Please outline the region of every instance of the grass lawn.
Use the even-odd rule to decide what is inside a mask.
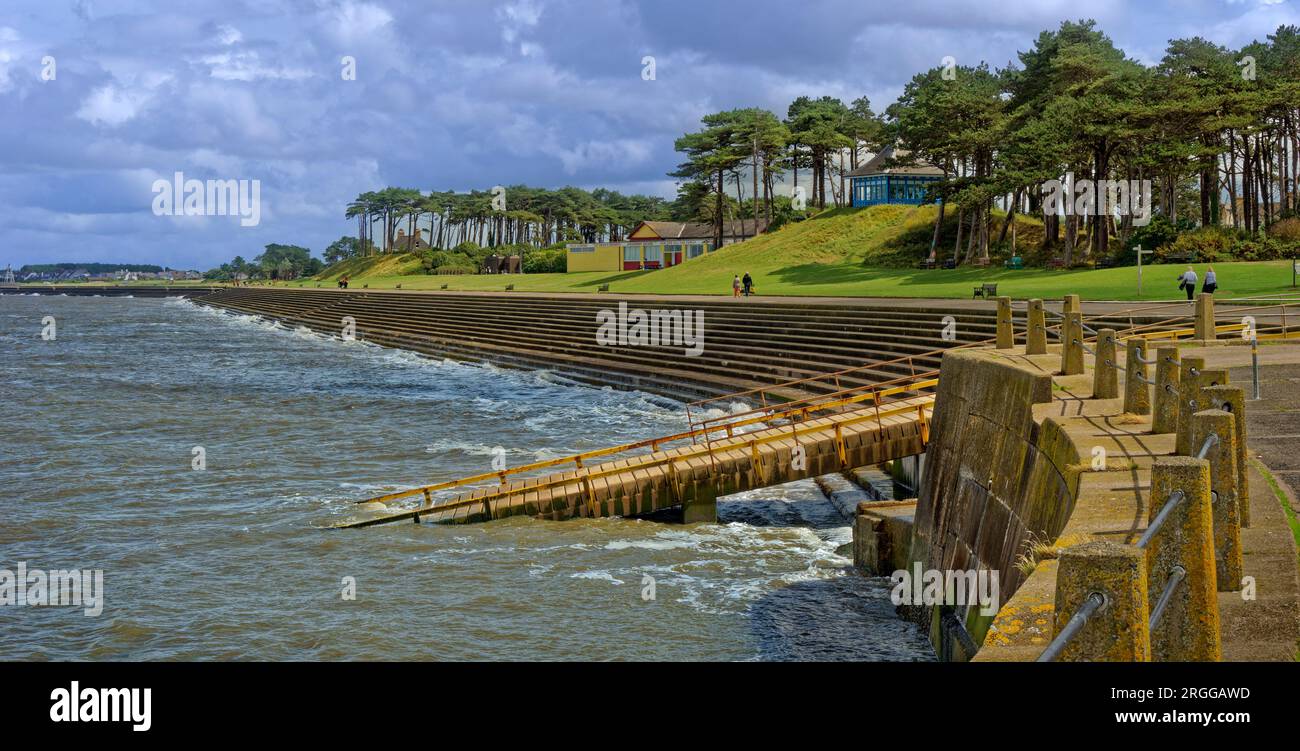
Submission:
[[[1137,267],[1068,271],[985,269],[929,270],[866,267],[846,262],[805,264],[765,269],[739,255],[740,248],[723,250],[675,268],[652,271],[494,276],[354,275],[351,280],[353,290],[367,283],[371,288],[436,289],[447,283],[449,290],[500,290],[512,283],[517,291],[592,292],[607,283],[611,292],[635,293],[731,295],[732,274],[750,272],[758,295],[971,298],[972,288],[986,282],[999,284],[999,292],[1016,298],[1057,297],[1074,292],[1089,300],[1156,300],[1178,298],[1177,279],[1185,265],[1143,266],[1143,295],[1136,294]],[[1226,298],[1297,292],[1292,288],[1291,261],[1215,264],[1221,286],[1217,298]],[[332,281],[302,281],[289,286],[334,286]],[[1203,276],[1205,264],[1197,264],[1197,271]],[[729,255],[736,263],[726,263]]]
[[[652,271],[557,274],[433,276],[409,273],[420,269],[415,256],[394,255],[346,261],[328,269],[319,279],[291,283],[295,286],[332,286],[340,274],[349,274],[351,287],[433,289],[497,291],[512,283],[518,291],[594,292],[607,283],[611,292],[634,293],[730,295],[733,275],[752,274],[757,294],[768,296],[823,296],[971,298],[972,288],[983,283],[998,283],[999,293],[1018,298],[1055,297],[1075,292],[1090,300],[1163,300],[1180,296],[1176,281],[1185,266],[1144,266],[1144,295],[1136,292],[1136,266],[1097,270],[1049,271],[1041,268],[1010,271],[999,266],[986,269],[928,270],[900,267],[923,255],[929,244],[936,208],[884,205],[863,209],[835,209],[737,245],[728,246],[674,268]],[[1219,298],[1293,292],[1290,261],[1273,262],[1216,264],[1220,285]],[[1016,217],[1018,248],[1036,248],[1044,237],[1040,219]],[[1203,276],[1207,264],[1196,264],[1197,272]],[[952,240],[943,240],[944,247],[951,249]],[[949,230],[955,239],[955,220]]]

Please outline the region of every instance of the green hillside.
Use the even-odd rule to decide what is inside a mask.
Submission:
[[[422,274],[417,256],[404,254],[351,260],[329,267],[315,280],[296,282],[293,286],[328,285],[346,272],[353,288],[438,289],[446,283],[448,290],[501,290],[509,283],[518,291],[593,292],[607,283],[611,292],[730,295],[733,275],[751,274],[759,295],[910,297],[970,298],[972,288],[983,283],[999,283],[999,293],[1019,297],[1053,297],[1076,292],[1089,299],[1167,299],[1178,295],[1176,280],[1184,266],[1146,266],[1143,296],[1136,294],[1137,271],[1135,267],[1089,270],[1049,271],[1034,263],[1043,235],[1041,221],[1018,216],[1016,223],[1017,249],[1031,262],[1025,270],[1007,270],[1000,264],[1007,251],[995,252],[993,267],[927,270],[914,268],[928,249],[936,208],[886,205],[862,209],[831,210],[738,245],[729,246],[674,268],[651,271],[558,274],[434,276]],[[1222,297],[1294,292],[1289,261],[1217,263]],[[948,214],[941,234],[940,257],[950,256],[956,237],[956,218]],[[1001,229],[1001,217],[995,217],[993,236]]]

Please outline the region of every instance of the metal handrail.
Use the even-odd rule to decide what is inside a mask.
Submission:
[[[1197,459],[1206,459],[1210,450],[1220,444],[1221,440],[1217,433],[1211,432],[1206,438],[1197,454]]]
[[[1175,508],[1187,498],[1183,490],[1174,490],[1169,496],[1161,510],[1153,521],[1148,526],[1141,537],[1134,546],[1140,549],[1144,549],[1161,529]]]
[[[641,469],[667,464],[674,465],[678,462],[704,456],[712,456],[715,451],[725,451],[748,447],[752,450],[759,445],[790,438],[798,438],[799,434],[825,430],[828,426],[795,427],[789,432],[782,431],[761,437],[742,438],[715,448],[711,445],[692,447],[680,453],[662,456],[638,463],[633,467],[610,467],[605,464],[590,468],[583,468],[584,472],[572,476],[535,478],[538,482],[515,488],[502,486],[484,494],[438,504],[430,504],[384,517],[339,525],[343,527],[362,527],[385,523],[482,504],[490,508],[487,502],[493,499],[523,492],[532,492],[558,486],[587,483],[590,479],[635,469]],[[919,402],[881,412],[865,410],[859,415],[838,420],[835,424],[837,429],[844,425],[917,411],[923,426],[926,419],[924,413],[928,404]],[[356,503],[380,502],[413,496],[431,490],[434,486],[426,486],[363,500]],[[445,487],[466,484],[473,478],[440,484]],[[492,473],[478,477],[488,479],[500,473]]]
[[[725,414],[715,418],[707,418],[696,421],[688,415],[688,422],[691,429],[716,423],[710,430],[722,430],[742,424],[751,424],[752,421],[738,421],[734,419],[777,410],[786,413],[805,413],[868,400],[873,392],[877,398],[926,388],[937,384],[938,370],[931,370],[922,373],[905,376],[887,381],[839,390],[831,393],[815,395],[801,399],[768,405],[737,413]],[[845,399],[846,395],[864,392],[871,392],[856,399]],[[832,399],[828,404],[814,404],[817,400]]]
[[[1092,592],[1085,599],[1061,631],[1038,657],[1036,662],[1052,662],[1061,654],[1072,639],[1080,632],[1090,617],[1103,608],[1106,604],[1106,596],[1099,592]]]
[[[1152,631],[1157,627],[1177,587],[1185,580],[1186,570],[1181,566],[1175,565],[1170,572],[1169,578],[1157,602],[1150,615],[1148,623],[1148,630]]]
[[[835,379],[838,384],[838,378],[849,376],[862,371],[905,362],[912,362],[918,359],[940,355],[948,351],[982,346],[996,342],[996,336],[978,341],[945,348],[940,348],[912,355],[908,355],[889,360],[879,360],[862,365],[810,377],[783,382],[769,386],[762,386],[755,388],[697,400],[687,403],[688,422],[694,422],[690,417],[691,409],[715,402],[742,399],[756,395],[762,395],[764,399],[766,394],[779,389],[786,389],[803,384]]]

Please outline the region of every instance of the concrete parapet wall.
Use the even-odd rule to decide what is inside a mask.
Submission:
[[[998,574],[1003,601],[1018,589],[1025,576],[1015,564],[1033,539],[1055,539],[1069,518],[1077,488],[1080,456],[1075,444],[1054,419],[1035,420],[1034,405],[1052,401],[1052,375],[1031,361],[991,350],[949,352],[944,356],[926,460],[927,468],[919,492],[910,561],[933,570],[990,570]],[[993,617],[981,615],[977,607],[965,607],[956,614],[977,644],[982,642]],[[929,608],[911,613],[922,624],[939,623]],[[945,635],[931,633],[937,649]]]

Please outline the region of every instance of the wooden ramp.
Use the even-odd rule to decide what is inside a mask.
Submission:
[[[719,496],[924,453],[936,379],[928,373],[895,385],[881,384],[868,390],[857,389],[829,398],[762,408],[703,421],[687,432],[487,474],[405,490],[361,501],[366,515],[335,526],[347,529],[408,520],[444,523],[475,523],[519,515],[559,520],[570,518],[637,515],[681,505],[691,521],[691,507],[711,507]],[[643,450],[649,451],[589,465],[585,460]],[[525,478],[514,476],[568,465],[573,467]],[[407,499],[419,504],[399,510],[390,507]],[[458,492],[452,498],[435,499],[435,493]],[[496,480],[496,485],[471,487]]]

